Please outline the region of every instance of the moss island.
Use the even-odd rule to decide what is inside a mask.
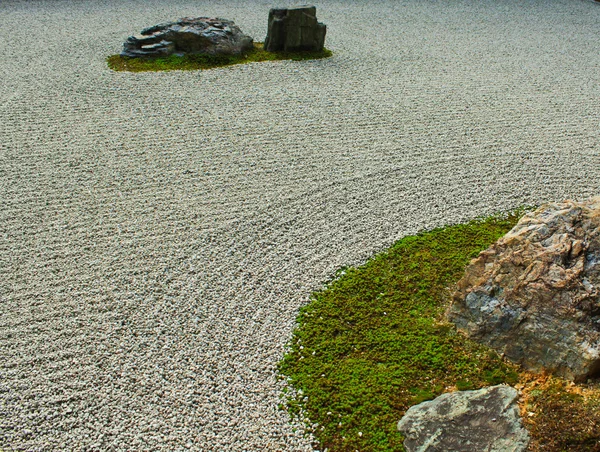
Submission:
[[[108,67],[115,71],[141,72],[150,71],[191,70],[203,70],[227,66],[256,62],[284,60],[302,61],[326,58],[332,56],[332,52],[328,50],[309,52],[268,52],[263,49],[263,43],[254,43],[254,49],[246,53],[238,55],[221,55],[193,54],[180,56],[174,55],[156,58],[157,57],[135,58],[118,55],[112,55],[107,58]]]
[[[290,383],[285,406],[294,415],[301,415],[318,442],[320,450],[327,448],[331,451],[402,451],[403,436],[396,429],[397,423],[409,407],[449,391],[475,389],[504,382],[523,390],[524,422],[532,437],[532,450],[557,451],[567,450],[600,451],[600,384],[592,382],[584,386],[521,372],[517,366],[505,361],[489,348],[469,340],[444,321],[444,313],[449,305],[452,286],[460,279],[468,262],[512,228],[525,211],[520,210],[508,215],[496,216],[438,229],[403,238],[388,250],[376,256],[360,267],[341,269],[336,278],[323,290],[314,294],[309,304],[300,310],[297,327],[287,353],[279,366],[280,375]]]

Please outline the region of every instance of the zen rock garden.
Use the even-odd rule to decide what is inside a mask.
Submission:
[[[550,203],[524,216],[512,230],[472,261],[457,286],[447,318],[460,331],[475,341],[487,345],[509,360],[532,372],[550,374],[578,382],[600,376],[600,211],[600,197],[583,202]],[[522,452],[528,448],[529,435],[521,420],[518,403],[519,393],[511,386],[499,385],[477,390],[448,393],[410,408],[397,425],[405,438],[404,445],[408,451],[454,452]],[[124,44],[121,55],[134,58],[192,54],[239,55],[254,48],[254,39],[244,33],[233,21],[218,18],[198,17],[155,25],[141,31],[141,37],[130,36]],[[264,51],[271,52],[323,51],[327,26],[317,21],[315,6],[270,9]]]
[[[141,30],[141,36],[130,36],[123,45],[121,56],[132,57],[162,57],[172,55],[200,54],[219,55],[238,55],[253,49],[253,38],[243,33],[234,22],[226,19],[205,17],[193,18],[187,17],[174,22],[158,24]],[[268,18],[268,31],[264,46],[265,50],[271,52],[279,51],[290,52],[323,50],[326,31],[326,26],[316,20],[316,9],[313,5],[304,7],[271,9]]]
[[[549,203],[524,216],[512,230],[472,261],[458,284],[447,319],[472,339],[489,346],[508,359],[530,371],[551,374],[575,381],[598,377],[600,372],[600,221],[600,197],[582,202]],[[397,426],[405,436],[405,446],[408,451],[525,451],[529,442],[518,415],[517,392],[508,386],[497,386],[476,391],[456,391],[410,408]]]

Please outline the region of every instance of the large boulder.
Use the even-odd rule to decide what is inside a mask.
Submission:
[[[463,278],[459,282],[447,317],[475,340],[486,344],[513,361],[534,372],[545,371],[577,381],[598,376],[600,369],[600,196],[584,202],[549,203],[523,217],[513,229],[470,263]]]
[[[253,48],[253,38],[244,34],[234,22],[225,19],[204,17],[192,18],[187,17],[174,22],[160,24],[141,30],[141,36],[130,36],[124,44],[121,55],[131,57],[165,56],[173,54],[239,54]]]
[[[265,51],[322,51],[324,47],[324,43],[326,32],[326,26],[322,23],[318,22],[316,16],[316,8],[312,5],[292,8],[275,8],[270,10],[268,20],[268,30],[264,45]]]
[[[404,446],[408,452],[473,452],[477,451],[498,452],[521,452],[526,450],[529,442],[529,434],[522,424],[517,403],[518,395],[516,390],[508,386],[499,385],[474,391],[460,391],[444,394],[431,401],[424,402],[410,408],[399,422],[398,427],[405,437]]]

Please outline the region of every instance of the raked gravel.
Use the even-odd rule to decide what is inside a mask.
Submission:
[[[320,0],[317,17],[328,25],[327,45],[335,56],[320,61],[257,63],[201,72],[117,73],[106,68],[105,57],[120,52],[122,41],[145,26],[185,16],[218,16],[231,19],[257,40],[264,40],[270,1],[147,0],[115,1],[1,0],[0,15],[0,450],[310,451],[310,442],[279,408],[281,384],[276,381],[276,365],[294,328],[297,309],[343,265],[356,265],[409,233],[546,200],[581,199],[600,193],[600,5],[590,0]]]

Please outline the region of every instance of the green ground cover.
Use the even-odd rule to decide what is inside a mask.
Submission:
[[[238,55],[188,55],[180,56],[172,55],[167,57],[153,58],[133,58],[116,55],[108,56],[107,63],[109,68],[116,71],[142,72],[147,71],[192,70],[202,70],[239,64],[254,62],[285,60],[292,60],[297,61],[319,59],[330,57],[333,53],[328,49],[318,52],[268,52],[263,49],[263,43],[254,43],[254,49],[244,54]]]
[[[443,321],[443,315],[449,304],[451,287],[460,279],[469,260],[510,230],[524,211],[498,216],[433,230],[404,238],[360,267],[344,269],[325,289],[314,294],[309,304],[301,309],[289,349],[279,366],[280,375],[291,383],[285,406],[294,415],[302,414],[310,423],[321,450],[338,451],[402,451],[403,438],[396,428],[397,422],[409,407],[453,389],[473,389],[501,383],[516,384],[530,383],[534,377],[518,373],[518,367],[505,362],[494,352],[465,338]],[[544,419],[545,404],[539,397],[536,421]],[[537,436],[555,433],[549,425],[535,430]],[[600,432],[592,433],[583,440],[600,439]]]

